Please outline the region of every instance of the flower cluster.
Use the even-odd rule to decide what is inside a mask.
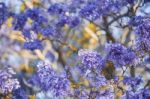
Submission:
[[[1,70],[0,71],[0,93],[2,94],[6,94],[10,93],[14,90],[19,88],[20,86],[19,81],[17,79],[13,78],[13,75],[16,73],[11,69],[13,68],[7,68],[9,69]]]
[[[124,77],[123,83],[128,85],[135,86],[135,87],[139,85],[142,81],[141,77],[134,77],[136,78],[132,77]]]
[[[32,8],[27,8],[27,9],[18,14],[14,13],[9,16],[13,17],[13,23],[12,21],[13,27],[13,29],[16,30],[22,31],[28,30],[28,32],[24,32],[26,34],[24,34],[25,38],[28,38],[27,41],[27,42],[31,40],[32,41],[36,39],[38,39],[30,35],[30,38],[27,37],[32,33],[30,32],[34,32],[35,35],[43,34],[43,36],[48,37],[55,37],[60,38],[62,28],[67,24],[71,28],[77,27],[81,21],[81,18],[84,18],[88,20],[95,20],[99,18],[104,15],[111,13],[116,12],[116,9],[120,9],[122,7],[127,4],[132,4],[133,2],[133,0],[132,1],[126,0],[123,2],[118,1],[120,0],[99,0],[101,1],[94,0],[90,0],[84,1],[80,0],[76,1],[72,0],[72,3],[68,4],[62,3],[55,3],[49,6],[48,10],[47,10],[37,7],[30,9]],[[2,9],[0,13],[2,14],[0,18],[0,25],[2,25],[8,16],[7,14],[8,12],[6,7],[4,3],[1,3],[0,5],[1,9]],[[27,48],[31,50],[33,50],[41,47],[34,48],[26,47]],[[73,6],[77,6],[78,5],[80,9],[74,8],[73,7]],[[30,45],[37,43],[37,46],[39,42],[34,42],[36,43],[30,43]],[[47,17],[55,17],[57,18],[50,19]],[[52,25],[48,23],[53,23],[53,25]],[[31,21],[33,22],[29,22],[29,20]],[[105,11],[108,10],[110,11]]]
[[[8,13],[7,8],[4,3],[1,3],[0,1],[0,29],[1,27],[1,26],[6,20],[8,16]]]
[[[128,99],[126,98],[131,99],[148,99],[150,96],[149,91],[150,93],[150,90],[149,89],[145,89],[137,92],[129,91],[128,91],[120,98],[124,99]]]
[[[29,83],[33,85],[38,87],[44,91],[47,91],[45,92],[50,91],[54,93],[52,94],[56,97],[62,96],[66,96],[69,92],[70,83],[66,76],[66,74],[63,74],[65,73],[59,75],[51,66],[45,63],[40,64],[38,65],[38,69],[36,75],[33,76],[29,81]]]
[[[79,67],[82,73],[85,73],[89,71],[90,72],[91,71],[100,72],[102,69],[104,65],[104,61],[100,54],[97,52],[92,50],[84,49],[82,51],[81,49],[78,53],[79,59],[80,59],[82,64],[84,65],[82,66],[83,65],[79,66]]]
[[[33,41],[25,42],[24,44],[24,48],[27,49],[33,50],[38,49],[42,49],[42,45],[40,41],[39,40],[35,40]]]
[[[136,32],[135,30],[137,37],[136,42],[136,46],[137,52],[138,50],[141,54],[148,53],[150,52],[150,33],[149,29],[150,27],[150,19],[148,18],[143,18],[143,20],[141,21],[141,25],[140,23],[136,28]]]
[[[14,19],[12,23],[14,28],[14,30],[22,30],[24,27],[26,23],[27,19],[28,18],[24,15],[26,14],[21,14],[23,13],[14,15]]]
[[[15,90],[12,92],[12,99],[19,99],[17,98],[22,99],[28,99],[28,97],[25,91],[23,90],[25,89],[19,88]]]
[[[121,9],[124,5],[130,4],[133,4],[134,2],[134,0],[126,0],[122,1],[118,0],[88,0],[83,7],[82,7],[80,12],[78,13],[82,16],[80,17],[83,17],[88,20],[95,20],[101,17],[101,16],[105,16],[105,15],[118,12],[120,8]],[[100,3],[97,3],[98,2]]]
[[[116,65],[114,66],[119,67],[129,65],[134,64],[135,60],[137,59],[136,54],[137,53],[133,53],[135,52],[131,50],[133,49],[127,48],[124,46],[118,43],[114,44],[108,44],[106,45],[106,49],[108,53],[107,58],[109,58],[107,59],[111,61]]]
[[[102,58],[100,54],[95,51],[89,50],[83,49],[85,50],[80,50],[78,53],[79,58],[81,59],[81,63],[84,65],[87,70],[89,69],[90,70],[94,69],[102,71],[101,70],[104,64],[104,60]]]
[[[102,86],[106,86],[108,81],[106,79],[103,75],[91,73],[88,73],[86,78],[88,79],[91,85],[92,86],[96,88],[100,88]]]

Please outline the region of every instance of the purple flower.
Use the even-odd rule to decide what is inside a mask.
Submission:
[[[136,40],[136,51],[139,52],[139,55],[143,55],[142,56],[146,54],[146,53],[150,53],[150,40],[146,38],[142,38],[138,37]]]
[[[134,77],[136,78],[132,77],[124,77],[123,83],[127,85],[130,85],[135,87],[141,84],[142,80],[142,78],[140,77]]]
[[[51,14],[62,14],[66,12],[67,10],[67,5],[63,3],[57,3],[53,4],[49,7],[48,12]]]
[[[48,26],[48,19],[43,16],[37,16],[36,18],[32,23],[32,24],[31,28],[34,32],[39,33],[43,30],[42,29]]]
[[[69,18],[70,17],[63,14],[61,14],[58,19],[56,23],[57,28],[61,28],[62,27],[70,21],[68,20]]]
[[[143,92],[143,98],[145,99],[149,99],[150,97],[150,89],[144,89]]]
[[[86,2],[84,2],[84,6],[80,8],[82,9],[80,10],[79,14],[80,16],[91,21],[95,20],[101,17],[102,16],[109,15],[107,14],[115,13],[119,12],[122,7],[127,5],[129,4],[133,4],[134,2],[134,0],[126,0],[122,1],[118,0],[90,0]]]
[[[42,28],[41,31],[42,34],[47,37],[49,36],[53,36],[54,34],[55,32],[56,34],[56,30],[52,27],[45,27],[47,28]]]
[[[79,25],[80,21],[80,19],[76,16],[70,16],[69,19],[68,25],[72,28],[73,28]]]
[[[43,63],[38,65],[38,70],[35,76],[34,77],[34,78],[31,78],[31,80],[29,82],[34,85],[37,86],[42,89],[42,90],[48,92],[46,91],[51,91],[55,97],[64,96],[66,96],[69,92],[70,82],[67,78],[67,75],[65,73],[59,74],[55,71],[54,71],[50,65]],[[33,80],[36,79],[37,82],[34,81],[33,83]]]
[[[42,29],[41,24],[40,24],[36,21],[35,20],[32,24],[31,29],[32,30],[36,33],[39,33]]]
[[[25,91],[23,90],[25,89],[20,88],[15,90],[12,92],[12,99],[19,99],[17,98],[22,99],[28,99],[28,97]]]
[[[38,40],[34,40],[34,41],[25,42],[24,45],[25,50],[26,49],[33,50],[38,49],[42,49],[43,47],[41,43],[42,42]]]
[[[4,3],[0,2],[0,28],[1,26],[6,20],[8,16],[8,13],[7,8]]]
[[[37,76],[37,72],[36,74],[32,75],[30,79],[29,78],[28,83],[37,88],[38,89],[39,88],[41,83],[40,84],[40,79],[38,75]]]
[[[23,36],[26,38],[31,38],[30,29],[24,29],[22,32]]]
[[[98,88],[100,88],[102,86],[107,85],[107,79],[103,76],[99,74],[98,75],[93,73],[88,73],[86,77],[89,81],[91,85],[92,86]]]
[[[22,30],[24,27],[26,23],[27,19],[28,18],[24,15],[26,14],[20,13],[22,14],[18,14],[14,15],[14,19],[12,25],[13,23],[14,30]]]
[[[136,55],[131,49],[127,48],[124,46],[118,43],[114,44],[107,44],[106,47],[107,53],[108,51],[107,56],[108,60],[113,62],[117,68],[118,67],[128,65],[134,65],[135,59],[136,59]]]
[[[123,99],[149,99],[150,97],[150,90],[148,89],[144,89],[140,90],[135,91],[137,92],[130,91],[126,91],[122,97],[120,98]]]
[[[73,96],[79,99],[89,99],[89,93],[86,89],[85,87],[80,87],[82,88],[74,89],[74,91]]]
[[[82,8],[79,13],[81,17],[85,18],[91,21],[94,20],[98,19],[98,17],[99,19],[101,14],[98,3],[92,2],[91,2],[89,3]]]
[[[136,50],[141,53],[141,52],[144,53],[150,53],[150,29],[149,31],[150,25],[150,19],[148,18],[144,18],[141,24],[139,25],[135,28],[135,32],[137,37],[136,42]]]
[[[95,99],[114,99],[114,94],[113,90],[109,89],[105,89],[107,90],[99,90],[101,91],[97,93]]]
[[[25,13],[27,17],[31,18],[32,20],[36,20],[39,16],[40,10],[38,8],[35,8],[31,9],[27,9]]]
[[[136,31],[137,29],[136,33],[138,37],[145,38],[149,38],[150,36],[150,29],[149,31],[150,25],[150,19],[148,18],[146,18],[142,20],[143,22],[139,25],[137,26]]]
[[[130,25],[133,26],[137,26],[141,24],[143,20],[143,17],[141,16],[135,16],[131,18],[129,22]]]
[[[135,93],[132,91],[126,91],[124,95],[120,97],[122,98],[120,99],[142,99],[141,92],[137,92]]]
[[[81,63],[85,66],[80,67],[87,70],[92,70],[93,69],[98,71],[102,71],[100,70],[102,69],[104,65],[104,61],[101,56],[98,52],[92,50],[84,49],[85,50],[80,50],[78,53],[78,55],[81,60]]]
[[[18,89],[20,86],[19,81],[17,79],[13,78],[13,75],[16,73],[11,69],[13,68],[7,68],[9,69],[0,70],[0,93],[2,94],[6,94],[10,93],[14,90]]]
[[[63,96],[61,95],[65,96],[69,94],[69,89],[70,83],[68,79],[67,80],[67,75],[65,74],[63,74],[58,77],[56,78],[58,79],[56,79],[52,82],[56,85],[54,85],[52,90],[53,90],[55,96]]]
[[[41,24],[41,25],[45,23],[47,26],[48,20],[46,17],[42,16],[38,16],[36,20],[35,21],[40,24]]]
[[[137,58],[136,54],[132,49],[128,48],[127,47],[127,51],[125,55],[124,53],[124,64],[129,65],[135,65],[138,59],[138,56]]]

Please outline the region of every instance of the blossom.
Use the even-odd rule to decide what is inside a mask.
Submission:
[[[56,4],[52,4],[48,9],[48,12],[51,14],[61,14],[65,13],[68,9],[66,4],[62,3],[54,3]]]
[[[34,80],[36,77],[36,81],[39,81],[37,82],[36,82],[32,80],[31,84],[37,84],[34,86],[37,86],[41,88],[42,90],[48,92],[46,91],[50,91],[54,93],[52,94],[56,97],[62,96],[66,96],[67,95],[69,91],[70,81],[68,79],[66,74],[65,73],[59,74],[54,70],[52,68],[50,65],[43,63],[38,65],[38,70],[35,76],[34,75]]]
[[[43,48],[41,42],[42,41],[36,40],[32,41],[26,42],[25,41],[24,46],[25,49],[33,50],[38,49],[42,49]]]
[[[70,17],[63,14],[61,15],[60,15],[56,23],[56,25],[60,28],[61,28],[70,21],[68,20],[69,18]]]
[[[46,17],[39,15],[41,16],[37,16],[33,21],[31,25],[31,30],[32,30],[36,33],[41,33],[42,29],[48,26],[48,19]]]
[[[90,83],[92,87],[100,88],[102,86],[107,85],[107,80],[103,75],[91,73],[88,73],[86,77]]]
[[[134,92],[132,91],[126,91],[125,94],[120,98],[123,99],[149,99],[150,97],[150,90],[148,89],[144,89],[146,88],[139,90],[138,90]]]
[[[56,24],[58,26],[61,28],[62,27],[66,24],[69,26],[71,27],[69,28],[73,28],[79,25],[80,21],[80,20],[81,19],[76,16],[70,16],[64,15],[60,15]]]
[[[100,71],[102,70],[100,69],[102,69],[104,65],[104,61],[100,54],[98,52],[91,50],[85,49],[81,49],[83,50],[79,50],[78,55],[81,60],[81,63],[85,66],[80,67],[86,69],[86,70],[90,70],[94,69]]]
[[[42,34],[47,37],[48,36],[53,36],[54,34],[55,32],[56,34],[56,30],[52,27],[45,27],[47,28],[42,28],[41,31]]]
[[[67,23],[71,28],[73,28],[79,25],[80,21],[80,19],[76,16],[70,16],[68,20],[70,21]]]
[[[31,26],[31,30],[32,30],[36,33],[42,32],[41,31],[42,29],[41,24],[36,21],[33,21]]]
[[[136,31],[137,29],[136,34],[137,36],[143,38],[149,38],[150,36],[150,29],[149,31],[150,23],[150,19],[148,18],[146,18],[142,20],[142,23],[137,26]]]
[[[37,17],[35,21],[40,24],[44,24],[45,22],[46,26],[48,21],[47,17],[41,15]]]
[[[150,98],[150,89],[144,89],[143,92],[143,98],[147,99]]]
[[[9,69],[1,70],[0,71],[0,93],[5,94],[11,93],[12,91],[18,89],[20,86],[19,81],[17,79],[13,78],[13,75],[16,73],[11,69],[13,68],[7,68]]]
[[[90,0],[86,2],[84,2],[84,6],[80,8],[82,9],[80,10],[79,14],[80,16],[88,20],[93,21],[101,17],[102,16],[103,16],[113,13],[119,12],[121,8],[125,6],[126,5],[135,3],[134,2],[134,0],[126,0],[122,1],[118,0]]]
[[[86,89],[85,87],[80,87],[82,88],[74,89],[74,91],[73,96],[79,99],[89,99],[89,93]]]
[[[7,8],[5,4],[0,2],[0,28],[1,26],[7,18],[8,17],[8,13]]]
[[[130,48],[126,48],[126,47],[118,43],[114,44],[108,44],[106,45],[106,49],[108,53],[107,54],[107,58],[108,60],[113,62],[117,68],[118,67],[128,65],[134,65],[134,63],[136,59],[136,55]]]
[[[28,99],[28,97],[25,91],[23,90],[25,89],[20,88],[15,90],[12,92],[12,99],[19,99],[17,98],[22,99]]]
[[[34,8],[32,9],[28,9],[25,11],[25,15],[33,20],[36,20],[39,16],[40,10],[38,8]]]
[[[87,3],[87,5],[86,5],[81,9],[79,13],[80,15],[80,16],[92,21],[93,20],[95,20],[99,18],[101,14],[98,3],[92,2],[93,3],[89,2],[91,3]]]
[[[14,30],[22,30],[24,27],[26,23],[27,19],[26,15],[23,13],[21,14],[16,14],[14,15],[14,19],[12,23],[13,24]]]
[[[143,99],[141,91],[134,92],[132,91],[126,91],[125,94],[120,98],[123,99]]]
[[[90,99],[88,98],[97,99],[114,99],[114,95],[113,90],[109,89],[109,88],[105,90],[96,90],[90,91],[88,90],[84,87],[80,87],[79,89],[75,89],[74,92],[74,97],[80,99]]]
[[[31,38],[30,29],[23,29],[22,33],[25,38]]]
[[[129,25],[136,26],[140,25],[142,22],[144,17],[140,16],[135,16],[131,18],[129,22]]]
[[[140,55],[143,55],[150,52],[150,41],[148,37],[148,39],[146,38],[140,38],[140,37],[136,39],[136,51],[139,52]]]
[[[150,51],[150,29],[149,31],[150,25],[150,19],[149,18],[145,18],[141,21],[143,22],[135,28],[135,32],[137,37],[136,40],[136,50],[139,52],[145,53],[149,53]]]
[[[108,89],[104,90],[100,90],[100,92],[97,92],[95,99],[114,99],[114,94],[112,89]]]
[[[138,85],[142,82],[142,77],[126,77],[125,75],[123,82],[124,84],[134,86],[136,87]]]

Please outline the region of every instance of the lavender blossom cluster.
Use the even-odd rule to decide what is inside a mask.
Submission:
[[[18,89],[19,89],[20,85],[18,80],[12,76],[16,73],[11,69],[13,68],[7,68],[9,69],[0,70],[0,94],[5,94],[10,93],[15,90]]]

